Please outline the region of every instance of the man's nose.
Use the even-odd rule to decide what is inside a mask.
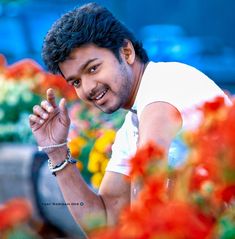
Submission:
[[[97,86],[97,82],[93,80],[88,79],[84,79],[82,82],[82,87],[85,97],[89,100],[91,100],[95,95],[96,88]]]

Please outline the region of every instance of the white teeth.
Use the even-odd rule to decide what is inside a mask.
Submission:
[[[107,91],[108,90],[103,90],[105,91],[101,92],[101,94],[96,97],[95,100],[99,100],[100,99],[104,96]]]

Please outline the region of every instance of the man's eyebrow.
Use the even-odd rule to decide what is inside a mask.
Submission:
[[[79,70],[84,70],[89,64],[98,59],[99,58],[93,58],[91,59],[90,59],[83,64],[81,66]],[[66,80],[67,82],[72,81],[77,78],[75,77],[77,76],[70,76],[72,77],[68,77]]]

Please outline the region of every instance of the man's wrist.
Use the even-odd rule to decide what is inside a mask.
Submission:
[[[65,145],[65,146],[51,150],[50,152],[47,152],[47,154],[53,164],[57,164],[61,162],[65,159],[68,149],[67,145]]]

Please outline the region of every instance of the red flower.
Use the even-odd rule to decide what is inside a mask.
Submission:
[[[211,233],[213,226],[214,221],[213,218],[208,217],[202,214],[198,214],[194,207],[189,204],[183,202],[175,201],[166,201],[168,202],[157,204],[153,204],[151,209],[144,208],[134,208],[131,210],[124,211],[122,215],[119,227],[118,227],[121,234],[121,238],[137,239],[164,238],[180,239],[184,238],[191,239],[201,239],[206,238]]]
[[[210,176],[209,172],[206,167],[203,166],[203,165],[199,165],[195,167],[192,171],[191,179],[191,183],[190,186],[191,190],[199,190],[203,182],[206,182],[204,181],[209,180]]]
[[[198,239],[198,238],[202,239],[207,237],[211,231],[213,224],[209,223],[204,223],[197,214],[195,208],[191,205],[183,202],[171,201],[160,207],[155,208],[154,211],[156,220],[156,224],[155,226],[156,230],[159,234],[162,233],[168,234],[168,233],[176,238]]]
[[[104,228],[102,229],[98,229],[94,232],[90,232],[89,234],[89,238],[92,239],[102,239],[100,238],[105,239],[128,239],[123,237],[122,236],[121,238],[120,233],[118,228]]]
[[[168,197],[167,178],[166,174],[164,175],[160,175],[158,174],[154,176],[147,180],[145,180],[145,184],[139,195],[139,197],[137,203],[138,204],[139,202],[142,206],[142,207],[151,209],[153,206],[154,205],[165,202],[169,199]]]
[[[2,69],[3,70],[6,68],[7,62],[5,57],[3,56],[5,55],[0,54],[0,73]]]
[[[221,227],[221,218],[230,214],[232,224],[234,217],[235,181],[235,104],[231,106],[225,106],[223,98],[217,97],[214,102],[208,102],[201,108],[204,116],[200,126],[194,131],[186,135],[189,140],[189,157],[185,164],[169,173],[166,160],[164,151],[151,143],[138,150],[136,154],[131,161],[131,177],[142,179],[143,188],[138,197],[130,209],[126,209],[121,213],[119,224],[107,233],[105,238],[140,239],[164,238],[165,239],[210,239],[224,236]],[[169,176],[173,181],[168,189],[166,186],[166,181]],[[231,207],[224,207],[231,204]],[[98,238],[102,238],[102,234]]]
[[[216,97],[213,101],[205,102],[202,107],[200,107],[202,111],[203,111],[205,115],[207,115],[211,113],[217,112],[220,109],[225,106],[225,102],[224,97],[218,96],[220,97]]]
[[[130,175],[132,177],[139,176],[143,176],[149,173],[150,173],[149,170],[151,171],[151,166],[153,166],[154,168],[154,162],[156,162],[156,160],[163,160],[165,157],[165,153],[163,149],[159,147],[154,143],[152,142],[150,142],[143,147],[137,150],[136,154],[135,155],[130,161],[131,170]],[[153,164],[150,165],[151,162],[153,162]]]
[[[220,202],[232,203],[233,200],[235,200],[235,184],[231,185],[225,185],[218,189],[217,193],[216,194],[217,198],[221,201]]]
[[[68,100],[74,100],[78,98],[73,87],[68,84],[62,76],[58,75],[51,74],[49,73],[43,72],[38,79],[38,80],[35,84],[33,91],[41,95],[45,95],[47,89],[49,88],[53,88],[55,91],[56,95],[60,97],[64,97]]]
[[[235,105],[235,101],[234,99],[233,105],[228,109],[227,116],[222,126],[220,127],[222,128],[221,131],[223,133],[224,139],[224,143],[227,147],[228,150],[228,148],[232,151],[232,155],[231,156],[233,160],[234,166],[235,168],[235,146],[234,148],[235,142]]]
[[[58,96],[67,98],[69,100],[74,100],[78,98],[73,87],[67,84],[66,80],[62,76],[58,75],[51,74],[44,71],[41,66],[34,61],[30,59],[24,59],[13,64],[5,67],[6,63],[4,59],[0,54],[0,71],[4,66],[4,76],[9,79],[16,80],[20,80],[29,79],[33,81],[32,91],[43,96],[44,96],[48,88],[54,88]]]
[[[42,69],[37,63],[30,59],[25,59],[15,63],[12,65],[8,66],[6,72],[5,71],[5,76],[6,78],[10,78],[16,80],[24,78],[31,78],[36,77],[34,76],[42,71]]]

